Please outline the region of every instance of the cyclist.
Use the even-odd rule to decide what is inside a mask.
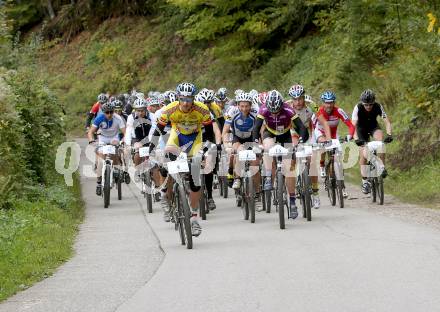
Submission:
[[[268,152],[270,148],[274,146],[275,142],[279,143],[283,145],[292,143],[292,138],[290,132],[291,127],[299,134],[302,141],[307,141],[309,137],[307,129],[304,125],[301,120],[290,107],[288,104],[284,103],[282,96],[277,90],[273,90],[264,95],[265,104],[260,107],[255,127],[254,126],[252,135],[254,143],[258,143],[260,137],[262,138],[264,151]],[[295,201],[295,185],[293,177],[286,177],[286,183],[290,199],[290,216],[294,219],[298,216],[297,207]],[[263,191],[272,190],[272,184],[272,162],[270,157],[264,157],[263,160],[265,170],[264,174],[265,176],[263,186]],[[260,136],[260,132],[264,122],[265,128]],[[289,161],[289,169],[292,163]]]
[[[106,144],[118,145],[120,141],[119,136],[119,130],[125,136],[125,124],[121,116],[114,114],[114,108],[112,103],[104,103],[101,107],[103,112],[96,117],[88,132],[89,145],[95,143],[94,135],[99,129],[98,141],[99,145]],[[101,151],[101,148],[97,148],[96,154],[98,159],[97,170],[97,181],[96,194],[101,197],[102,191],[102,169],[104,156]],[[112,155],[115,166],[121,164],[118,156]]]
[[[193,100],[196,92],[195,84],[185,82],[178,85],[176,89],[179,100],[168,105],[163,109],[161,117],[157,120],[157,127],[153,135],[152,142],[150,145],[151,152],[157,144],[159,136],[164,134],[165,127],[170,123],[171,127],[170,136],[165,147],[165,151],[170,159],[174,160],[180,151],[187,152],[189,156],[193,156],[199,151],[202,146],[202,127],[205,127],[205,140],[212,143],[214,139],[213,122],[208,107],[202,103]],[[189,200],[192,213],[191,221],[192,233],[195,236],[200,236],[202,229],[199,223],[198,212],[198,207],[200,196],[200,186],[196,186],[191,175],[190,182],[190,189]]]
[[[371,186],[367,179],[366,165],[367,163],[365,152],[362,146],[372,138],[378,141],[384,141],[385,143],[389,143],[393,141],[391,122],[386,113],[382,105],[376,102],[375,94],[372,90],[368,89],[363,91],[360,97],[360,101],[354,108],[352,115],[352,119],[356,130],[355,134],[356,144],[361,147],[360,150],[360,164],[362,180],[362,185],[361,189],[364,194],[368,194],[371,190]],[[377,121],[377,117],[380,117],[384,120],[387,135],[384,139],[384,134]],[[387,172],[385,168],[381,174],[384,179],[387,175]],[[384,162],[385,158],[383,153],[378,153],[380,158]]]
[[[338,139],[338,134],[337,129],[339,124],[339,120],[342,120],[346,125],[348,127],[349,133],[347,136],[347,141],[350,141],[353,137],[355,129],[349,117],[342,108],[335,105],[336,101],[336,96],[334,92],[326,90],[321,96],[322,105],[319,109],[317,115],[317,120],[315,120],[315,140],[319,143],[323,143],[327,141],[328,137],[325,133],[324,127],[319,120],[320,116],[323,116],[327,122],[330,128],[331,135],[331,139]],[[320,167],[320,175],[323,179],[326,175],[325,170],[325,153],[321,154]],[[319,208],[320,204],[319,197],[314,197],[314,208]],[[344,185],[343,194],[344,197],[348,197],[347,193]]]
[[[307,105],[306,104],[306,99],[305,90],[303,86],[297,84],[292,86],[289,90],[289,94],[292,98],[288,103],[290,104],[295,112],[309,131],[309,142],[312,138],[313,130],[313,120],[317,118],[317,120],[324,130],[325,135],[319,140],[324,141],[331,140],[331,133],[330,128],[327,121],[323,115],[315,115],[314,110]],[[310,177],[312,185],[312,201],[314,208],[318,209],[320,205],[319,194],[319,188],[318,177],[316,174],[312,174]],[[292,131],[292,140],[295,145],[299,143],[299,135],[294,131]]]
[[[229,99],[227,96],[227,89],[224,87],[222,87],[217,90],[217,91],[214,98],[215,103],[220,107],[223,113],[225,113],[230,105],[228,105]]]
[[[204,88],[197,94],[196,99],[200,102],[205,104],[208,108],[211,114],[211,118],[214,122],[213,127],[216,143],[220,145],[221,143],[221,132],[223,128],[224,122],[224,117],[221,109],[214,101],[214,91]],[[207,193],[207,201],[209,209],[212,210],[216,209],[216,205],[212,195],[214,175],[216,172],[215,165],[213,170],[206,174],[205,175],[205,185]],[[211,156],[207,161],[206,163],[211,163]],[[204,137],[206,132],[202,129]],[[203,141],[206,141],[205,136]]]
[[[235,154],[244,149],[251,146],[252,141],[252,131],[256,122],[257,111],[252,110],[252,96],[248,93],[240,93],[235,99],[237,105],[237,111],[231,118],[226,121],[223,131],[224,136],[228,134],[231,129],[233,137],[232,140],[232,148]],[[260,175],[258,171],[253,177],[254,183],[257,187],[260,185]],[[235,177],[232,188],[238,190],[241,186],[239,178]],[[258,160],[251,163],[254,166],[258,166]],[[260,190],[257,190],[256,197],[260,198],[259,194]],[[243,144],[249,145],[244,147]],[[228,168],[232,171],[232,168]]]

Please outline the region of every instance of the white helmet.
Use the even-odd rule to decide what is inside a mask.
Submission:
[[[250,93],[243,92],[243,93],[238,94],[235,99],[236,103],[243,102],[247,102],[252,103],[253,99]]]
[[[253,89],[249,91],[250,96],[253,98],[254,96],[259,94],[257,90]]]
[[[163,100],[161,98],[157,97],[153,97],[149,99],[148,106],[158,105],[162,105],[163,104]]]
[[[197,98],[198,96],[200,102],[211,102],[214,100],[214,96],[215,94],[213,90],[206,89],[202,89],[197,95]]]
[[[283,104],[283,99],[279,91],[275,90],[271,90],[273,91],[269,91],[267,95],[266,106],[268,110],[272,113],[276,113],[279,112]]]
[[[133,108],[136,109],[146,108],[147,107],[147,103],[144,99],[140,98],[138,98],[134,101],[133,106]]]
[[[145,99],[145,97],[144,93],[140,92],[137,92],[136,95],[136,97],[141,99]]]
[[[235,95],[236,96],[239,94],[245,92],[241,89],[237,89],[237,91],[236,89],[234,93]]]

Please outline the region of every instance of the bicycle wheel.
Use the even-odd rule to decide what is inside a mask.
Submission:
[[[277,171],[277,203],[279,218],[279,223],[280,229],[285,229],[285,225],[284,206],[284,177],[281,171]]]
[[[208,208],[207,209],[206,197],[204,193],[205,187],[205,183],[204,176],[202,173],[200,176],[201,185],[200,188],[201,195],[199,201],[199,205],[200,215],[202,219],[202,220],[206,220],[206,216]]]
[[[307,218],[307,211],[305,201],[304,193],[304,189],[302,175],[299,175],[297,178],[296,188],[296,192],[299,196],[300,201],[302,209],[302,212],[303,218]]]
[[[372,202],[375,203],[376,201],[377,194],[376,192],[377,178],[372,178],[370,181],[370,189]]]
[[[246,198],[245,187],[243,184],[243,179],[240,188],[240,189],[238,192],[237,197],[240,201],[241,203],[241,207],[244,221],[245,220],[249,220],[249,208],[248,203]]]
[[[174,198],[172,202],[172,205],[174,205],[173,210],[174,215],[175,213],[176,230],[178,230],[182,246],[186,244],[186,238],[184,220],[184,214],[181,202],[179,197],[179,193],[176,187],[173,194]]]
[[[104,198],[104,208],[108,208],[110,203],[110,192],[111,184],[110,186],[111,174],[111,166],[110,164],[106,164],[106,167],[104,175],[104,188],[103,192]]]
[[[264,197],[266,213],[270,213],[271,212],[272,200],[272,192],[270,191],[263,191],[264,195]]]
[[[245,197],[249,212],[250,220],[251,223],[255,223],[255,197],[254,186],[252,178],[247,177],[246,180],[246,192]]]
[[[377,189],[377,193],[379,201],[379,204],[382,205],[384,204],[384,190],[383,179],[384,178],[380,177],[378,178],[377,179],[377,183],[376,185]]]
[[[121,200],[122,198],[122,171],[118,169],[117,170],[117,186],[118,196],[118,200]]]
[[[144,172],[143,174],[144,176],[146,188],[145,191],[145,196],[147,203],[147,207],[148,213],[152,213],[153,211],[153,207],[151,189],[151,185],[152,181],[151,179],[150,172]]]
[[[186,238],[186,243],[187,249],[192,249],[193,245],[192,239],[191,222],[190,224],[191,213],[188,202],[188,199],[185,191],[183,186],[179,186],[179,202],[181,203],[183,212],[183,222],[185,230]]]
[[[223,187],[223,182],[224,184],[223,179],[223,177],[220,177],[219,180],[219,189],[220,197],[223,197],[223,192],[224,194]]]
[[[307,168],[302,172],[303,190],[304,203],[307,219],[307,221],[311,221],[312,219],[311,206],[311,185],[310,178],[308,174],[308,170]]]
[[[338,180],[337,182],[336,180],[336,192],[339,205],[340,208],[344,208],[344,204],[343,189],[344,185],[342,180]]]
[[[226,176],[222,176],[221,178],[223,191],[222,190],[223,196],[223,198],[228,198],[228,185],[227,178]]]

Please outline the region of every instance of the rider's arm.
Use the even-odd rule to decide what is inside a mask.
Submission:
[[[223,128],[222,134],[223,142],[226,142],[227,141],[229,132],[231,128],[231,125],[227,122],[226,122]]]
[[[383,107],[380,103],[379,105],[381,112],[381,117],[382,117],[385,124],[386,129],[386,133],[389,135],[393,134],[392,133],[392,129],[391,122],[389,118],[385,112]]]
[[[222,140],[222,135],[218,124],[217,123],[213,123],[213,127],[215,138],[215,143],[217,144],[221,144]]]
[[[326,140],[331,140],[331,132],[330,127],[327,121],[323,115],[319,114],[317,116],[318,121],[320,124],[324,129],[325,134],[326,138]]]
[[[264,119],[257,117],[256,120],[252,133],[252,139],[254,142],[258,141],[258,140],[260,136],[260,131],[263,125]]]
[[[357,131],[357,127],[358,117],[358,105],[356,105],[353,110],[352,117],[352,123],[355,129],[355,131],[353,137],[354,139],[358,139]]]
[[[94,132],[95,134],[98,128],[94,125],[92,125],[89,130],[87,136],[88,134],[88,141],[90,142],[94,141]]]
[[[89,128],[91,124],[92,119],[96,116],[96,115],[90,112],[88,112],[87,115],[85,126],[87,128]]]
[[[124,136],[126,146],[130,146],[131,145],[133,128],[134,126],[134,120],[133,115],[130,114],[127,119],[125,138]]]
[[[302,141],[305,142],[308,140],[309,136],[308,130],[307,129],[301,120],[296,114],[292,119],[292,125],[297,134],[299,134],[300,138],[302,138]]]
[[[337,113],[338,111],[338,118],[342,120],[347,126],[349,129],[349,133],[352,138],[355,132],[355,128],[349,117],[342,108],[338,108]]]
[[[157,122],[156,126],[151,138],[149,146],[149,151],[151,152],[158,143],[160,136],[166,134],[165,130],[166,124],[160,123],[162,122]]]

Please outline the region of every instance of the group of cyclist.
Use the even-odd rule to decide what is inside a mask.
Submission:
[[[143,162],[153,161],[153,157],[139,157],[139,147],[149,147],[149,156],[154,155],[156,166],[150,166],[155,185],[162,185],[160,192],[165,221],[170,222],[168,205],[171,196],[172,180],[163,185],[168,173],[164,164],[168,161],[174,161],[181,152],[186,153],[189,158],[208,146],[219,155],[227,149],[232,151],[229,155],[227,177],[232,189],[239,189],[241,181],[233,168],[237,168],[237,152],[260,145],[266,153],[276,144],[291,146],[309,142],[326,144],[338,138],[338,127],[340,120],[348,127],[347,141],[354,139],[360,150],[360,160],[362,180],[362,192],[367,194],[371,191],[365,166],[367,162],[364,147],[369,140],[389,142],[393,140],[390,121],[381,104],[377,103],[374,92],[368,89],[362,92],[359,103],[354,107],[351,119],[336,103],[336,94],[331,91],[324,91],[320,97],[321,106],[314,102],[301,85],[295,84],[288,91],[290,99],[285,100],[279,91],[273,90],[266,92],[235,90],[233,99],[228,96],[228,90],[222,87],[215,91],[205,88],[198,91],[194,84],[186,82],[178,84],[176,89],[163,92],[149,92],[147,97],[142,93],[134,91],[130,94],[122,94],[114,97],[101,93],[88,114],[86,124],[89,144],[94,144],[98,139],[96,168],[97,178],[96,194],[100,196],[102,191],[102,180],[101,173],[103,156],[100,146],[104,144],[123,145],[125,164],[134,164],[136,168]],[[260,192],[273,189],[273,160],[264,152],[262,170],[254,175],[256,198],[260,198]],[[192,236],[199,236],[201,232],[198,209],[200,194],[200,185],[191,179],[189,196]],[[290,211],[289,216],[294,220],[298,215],[295,190],[295,174],[286,176]],[[208,208],[213,211],[216,207],[212,194],[217,157],[212,157],[214,170],[204,175]],[[317,209],[320,207],[318,175],[311,175],[312,193],[312,206]],[[286,163],[287,170],[295,170],[295,156]],[[325,177],[323,153],[320,163],[319,176]],[[130,183],[130,177],[126,166],[124,176],[125,183]],[[385,132],[379,127],[378,116],[385,122]],[[140,179],[140,171],[136,169],[134,180]],[[121,164],[121,159],[115,159],[115,164]],[[386,177],[387,173],[384,169],[381,177]],[[259,158],[252,163],[259,164]],[[348,196],[344,188],[344,197]]]

